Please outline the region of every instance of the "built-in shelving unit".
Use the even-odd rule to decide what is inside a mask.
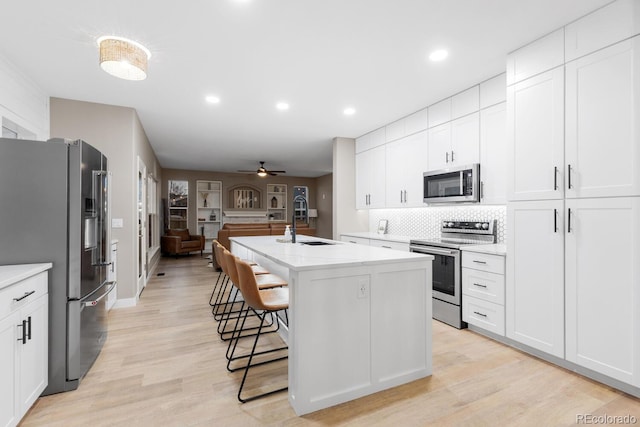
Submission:
[[[267,184],[267,208],[269,221],[278,222],[276,221],[286,222],[287,218],[287,184]]]
[[[197,215],[198,233],[205,236],[205,252],[210,251],[211,247],[210,242],[217,237],[218,232],[222,225],[222,181],[209,181],[199,180],[196,182],[197,190]]]

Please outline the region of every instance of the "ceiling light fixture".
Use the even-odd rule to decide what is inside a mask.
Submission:
[[[120,37],[110,36],[104,36],[97,40],[99,47],[99,56],[100,66],[105,72],[121,79],[138,81],[143,80],[147,77],[147,62],[151,55],[148,49],[137,42]]]
[[[354,115],[356,111],[355,108],[351,107],[348,107],[344,109],[343,114],[346,115]]]
[[[210,95],[205,97],[206,102],[210,103],[211,104],[217,104],[220,102],[220,98],[218,96],[214,95]]]
[[[442,61],[442,60],[446,59],[448,55],[448,51],[443,49],[433,51],[429,56],[429,59],[434,62]]]
[[[289,109],[290,107],[288,103],[284,102],[279,102],[276,104],[276,108],[279,110],[284,111]]]

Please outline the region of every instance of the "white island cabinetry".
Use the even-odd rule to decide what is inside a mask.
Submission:
[[[48,263],[44,264],[16,265],[0,266],[0,379],[0,426],[16,426],[48,384],[48,270],[52,265]]]
[[[288,336],[289,356],[289,400],[296,413],[301,415],[338,404],[431,375],[432,370],[431,327],[432,308],[431,297],[432,256],[390,250],[371,246],[329,241],[332,245],[316,246],[276,242],[275,236],[232,237],[232,252],[240,257],[252,259],[272,272],[287,278],[290,292]]]

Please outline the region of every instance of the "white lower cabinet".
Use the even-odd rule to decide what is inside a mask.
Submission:
[[[48,384],[48,273],[44,271],[30,277],[24,278],[0,290],[0,426],[16,426]]]
[[[372,246],[385,248],[409,252],[410,250],[408,242],[390,241],[392,240],[382,239],[368,238],[346,235],[341,235],[341,241],[352,243]]]
[[[463,321],[499,335],[504,336],[505,332],[505,309],[504,305],[505,279],[504,273],[505,269],[505,261],[503,256],[464,251],[462,251],[462,289]]]
[[[369,245],[379,247],[390,249],[398,250],[408,252],[410,251],[409,243],[405,243],[385,240],[373,239],[369,239]]]
[[[507,210],[507,221],[509,228],[507,235],[506,306],[506,336],[511,339],[560,358],[564,358],[564,267],[563,200],[552,200],[550,201],[522,202],[509,203]]]
[[[640,197],[567,200],[566,207],[570,220],[570,227],[565,234],[566,238],[566,354],[567,360],[629,384],[640,386]]]
[[[508,204],[507,222],[510,226],[507,241],[506,331],[507,337],[541,351],[567,360],[583,367],[636,387],[640,385],[640,259],[640,197],[569,199],[561,201],[515,202]]]

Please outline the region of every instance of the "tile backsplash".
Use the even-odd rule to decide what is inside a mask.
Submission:
[[[409,236],[413,238],[429,238],[439,236],[442,220],[482,221],[497,220],[497,243],[504,243],[506,236],[506,206],[493,205],[489,206],[475,205],[477,206],[444,206],[417,208],[393,209],[377,209],[369,211],[369,231],[376,231],[380,219],[388,219],[387,234]]]

